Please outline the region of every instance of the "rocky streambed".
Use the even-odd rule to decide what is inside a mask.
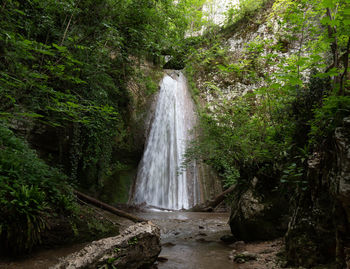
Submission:
[[[182,212],[148,212],[146,213],[138,213],[139,216],[150,220],[160,227],[162,250],[158,258],[156,265],[158,269],[221,269],[225,268],[240,269],[274,269],[280,268],[284,264],[278,261],[278,254],[281,250],[283,245],[282,240],[278,240],[250,243],[246,243],[242,241],[236,241],[231,236],[230,228],[228,224],[229,214],[225,213]]]
[[[160,242],[162,249],[155,264],[151,268],[168,269],[219,269],[223,268],[244,269],[252,269],[256,268],[263,269],[282,268],[276,263],[276,258],[282,247],[282,241],[278,240],[247,244],[241,241],[235,241],[230,235],[230,228],[228,224],[229,213],[177,212],[152,211],[152,212],[135,213],[140,217],[150,220],[151,226],[154,224],[160,228]],[[92,243],[87,246],[83,245],[67,248],[40,252],[19,261],[14,261],[0,262],[0,269],[36,268],[41,269],[49,268],[56,264],[62,257],[74,252],[70,257],[84,255],[89,253],[89,246],[97,243]],[[129,234],[132,238],[127,238],[124,245],[136,245],[142,238],[132,241],[135,236]],[[124,220],[125,231],[128,235],[128,226],[133,223]],[[61,269],[66,265],[61,262]],[[121,251],[122,247],[116,250]],[[141,248],[139,252],[144,252]],[[126,257],[126,253],[122,256]]]
[[[232,268],[232,262],[227,258],[231,248],[219,239],[223,236],[230,234],[229,227],[227,223],[229,215],[225,213],[205,213],[183,212],[148,212],[146,213],[138,213],[141,217],[149,219],[160,227],[161,233],[161,238],[162,250],[159,256],[157,264],[159,269],[169,269],[184,268],[188,269],[207,268]]]

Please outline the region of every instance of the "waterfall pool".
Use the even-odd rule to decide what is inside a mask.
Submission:
[[[214,269],[237,268],[232,261],[228,257],[233,248],[222,242],[219,237],[230,234],[230,228],[228,223],[229,213],[213,213],[191,212],[179,212],[156,212],[138,213],[139,216],[149,219],[160,227],[161,231],[161,236],[162,250],[159,256],[166,259],[166,262],[159,261],[157,265],[159,269]]]

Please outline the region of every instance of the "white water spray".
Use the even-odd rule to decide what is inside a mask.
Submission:
[[[145,203],[148,205],[170,209],[186,209],[199,202],[199,189],[195,172],[196,168],[194,163],[191,168],[188,168],[184,171],[180,171],[179,169],[184,159],[186,148],[191,137],[190,131],[194,127],[195,121],[194,106],[190,95],[188,91],[186,78],[181,72],[173,71],[171,75],[165,75],[160,85],[161,86],[154,118],[141,162],[139,166],[136,183],[134,198],[134,204],[140,204]]]

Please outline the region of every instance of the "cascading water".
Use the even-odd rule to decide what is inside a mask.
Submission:
[[[171,75],[165,75],[160,85],[160,90],[153,122],[151,128],[147,141],[143,157],[140,163],[136,181],[135,191],[133,200],[135,204],[140,204],[145,203],[153,206],[170,209],[185,209],[190,207],[199,202],[199,190],[195,170],[196,172],[195,162],[192,166],[180,171],[187,145],[191,137],[190,131],[194,127],[195,121],[195,116],[193,103],[187,87],[187,83],[186,79],[182,73],[174,70]]]

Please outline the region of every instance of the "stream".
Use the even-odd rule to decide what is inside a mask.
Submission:
[[[148,212],[137,214],[143,217],[149,219],[160,227],[161,231],[161,236],[162,250],[159,256],[168,260],[164,262],[158,262],[158,269],[174,269],[178,268],[197,269],[234,268],[232,262],[228,258],[229,252],[233,249],[221,241],[220,237],[224,235],[230,234],[230,229],[227,223],[229,214],[225,213],[210,213],[188,212]]]

